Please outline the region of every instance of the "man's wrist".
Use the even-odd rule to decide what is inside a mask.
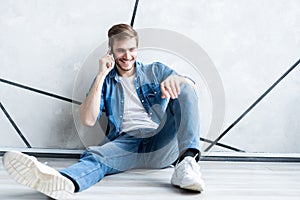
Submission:
[[[179,75],[183,80],[185,82],[193,84],[196,84],[194,80],[186,76],[180,75]]]
[[[103,80],[104,80],[107,75],[106,73],[102,72],[98,72],[97,76],[96,74],[96,79]]]

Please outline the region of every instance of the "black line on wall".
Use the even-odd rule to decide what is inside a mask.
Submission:
[[[27,145],[28,148],[32,148],[30,144],[22,133],[21,131],[13,120],[10,116],[6,109],[4,107],[0,101],[0,106],[2,110],[10,122],[11,124],[17,132],[18,134],[26,145]]]
[[[224,148],[232,150],[238,152],[244,152],[246,151],[233,147],[231,147],[231,146],[220,143],[217,142],[216,145]],[[212,145],[213,141],[211,140],[210,140],[200,137],[200,140],[204,142],[211,143]]]
[[[135,3],[135,4],[132,16],[130,25],[133,27],[136,14],[138,6],[139,0],[136,0]]]
[[[287,76],[291,71],[297,67],[300,62],[300,58],[296,63],[289,68],[276,82],[261,95],[246,111],[237,119],[224,131],[221,135],[210,144],[205,150],[205,151],[209,151],[212,147],[226,135],[229,131],[230,130],[243,118],[261,101],[271,90],[275,88],[275,86]]]
[[[44,91],[27,86],[17,83],[0,78],[0,82],[1,82],[17,87],[24,89],[41,94],[54,98],[62,100],[68,102],[73,103],[79,105],[81,104],[81,102],[68,98],[54,94]]]

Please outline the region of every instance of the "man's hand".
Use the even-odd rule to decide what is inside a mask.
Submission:
[[[105,76],[109,73],[114,66],[114,61],[115,63],[113,56],[107,52],[107,54],[102,57],[99,61],[99,74],[101,74]]]
[[[180,84],[185,81],[185,78],[177,75],[172,75],[168,77],[162,82],[161,81],[160,87],[162,94],[161,98],[169,98],[176,99],[180,93]]]

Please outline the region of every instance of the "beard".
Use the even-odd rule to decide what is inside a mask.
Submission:
[[[133,59],[129,60],[128,59],[129,64],[131,64],[131,65],[127,67],[128,66],[124,66],[125,64],[121,62],[123,61],[117,60],[116,63],[116,67],[120,70],[124,71],[128,71],[132,70],[132,69],[134,66],[135,60]],[[130,62],[132,62],[134,63],[132,63]]]

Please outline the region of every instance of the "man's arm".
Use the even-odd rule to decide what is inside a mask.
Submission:
[[[185,82],[188,83],[194,87],[195,85],[195,83],[188,78],[182,76],[176,75],[169,75],[165,80],[161,82],[160,86],[162,94],[162,98],[169,98],[176,99],[180,93],[180,84]]]
[[[86,126],[94,126],[96,122],[98,117],[101,99],[101,94],[103,85],[105,78],[109,72],[113,67],[114,63],[114,60],[112,56],[108,54],[107,54],[99,60],[99,70],[94,82],[94,83],[87,97],[80,107],[80,118],[82,123]]]

